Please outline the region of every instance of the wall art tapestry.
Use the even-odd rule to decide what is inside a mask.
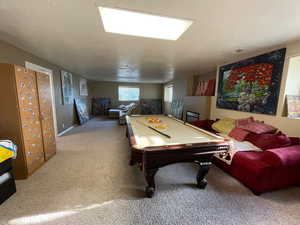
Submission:
[[[81,78],[79,83],[80,87],[80,95],[83,96],[88,96],[88,92],[87,81],[86,79]]]
[[[214,96],[215,94],[215,79],[213,79],[211,80],[199,81],[194,95],[197,96]]]
[[[300,120],[300,96],[290,95],[285,96],[287,97],[287,107],[288,117],[291,118],[299,118]]]
[[[74,100],[73,93],[73,85],[72,74],[68,72],[62,70],[61,73],[62,88],[63,102],[64,105],[69,104],[73,104],[73,98]]]
[[[234,63],[220,67],[219,72],[218,92],[217,101],[217,107],[219,108],[235,110],[247,112],[275,115],[276,114],[280,85],[284,62],[286,49],[282,49],[278,50]]]

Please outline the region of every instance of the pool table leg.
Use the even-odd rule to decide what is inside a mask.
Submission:
[[[197,176],[197,187],[201,189],[205,189],[206,185],[207,185],[207,181],[206,181],[205,177],[207,174],[209,170],[211,164],[210,162],[207,162],[203,163],[199,163],[199,168]]]
[[[159,169],[146,169],[144,172],[145,178],[147,182],[148,186],[145,189],[145,191],[146,197],[150,198],[154,195],[155,189],[155,175],[158,170]]]

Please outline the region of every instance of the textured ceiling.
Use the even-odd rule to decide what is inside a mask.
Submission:
[[[94,80],[145,82],[165,82],[170,80],[175,76],[182,76],[194,73],[204,73],[214,70],[218,64],[228,61],[236,56],[235,49],[244,49],[243,54],[271,47],[300,38],[300,19],[299,12],[300,0],[254,0],[250,1],[238,0],[150,0],[50,0],[0,0],[0,39],[8,42],[60,66]],[[176,41],[171,41],[137,37],[114,34],[104,32],[97,6],[115,7],[172,17],[194,20],[194,24]]]

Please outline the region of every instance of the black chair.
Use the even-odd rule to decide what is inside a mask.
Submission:
[[[200,120],[200,113],[197,112],[187,111],[186,112],[185,122],[189,123],[195,121]]]
[[[109,110],[111,106],[111,102],[110,98],[106,98],[102,97],[100,98],[92,98],[92,115],[95,116],[103,115],[107,116],[108,114],[108,110]]]

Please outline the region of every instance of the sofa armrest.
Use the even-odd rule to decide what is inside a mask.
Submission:
[[[270,168],[271,166],[269,163],[263,160],[265,152],[255,152],[250,151],[248,152],[237,152],[234,156],[232,160],[232,165],[238,168],[247,168],[247,170],[252,172],[254,174],[261,174],[262,171]]]
[[[299,165],[300,163],[300,145],[293,145],[291,146],[279,148],[271,149],[264,151],[264,156],[262,160],[273,165],[278,166],[292,166]]]
[[[254,152],[248,151],[250,152],[240,152],[236,153],[232,161],[230,173],[245,185],[251,189],[254,193],[258,194],[263,192],[268,189],[270,179],[272,179],[272,165],[262,160],[264,152]]]

